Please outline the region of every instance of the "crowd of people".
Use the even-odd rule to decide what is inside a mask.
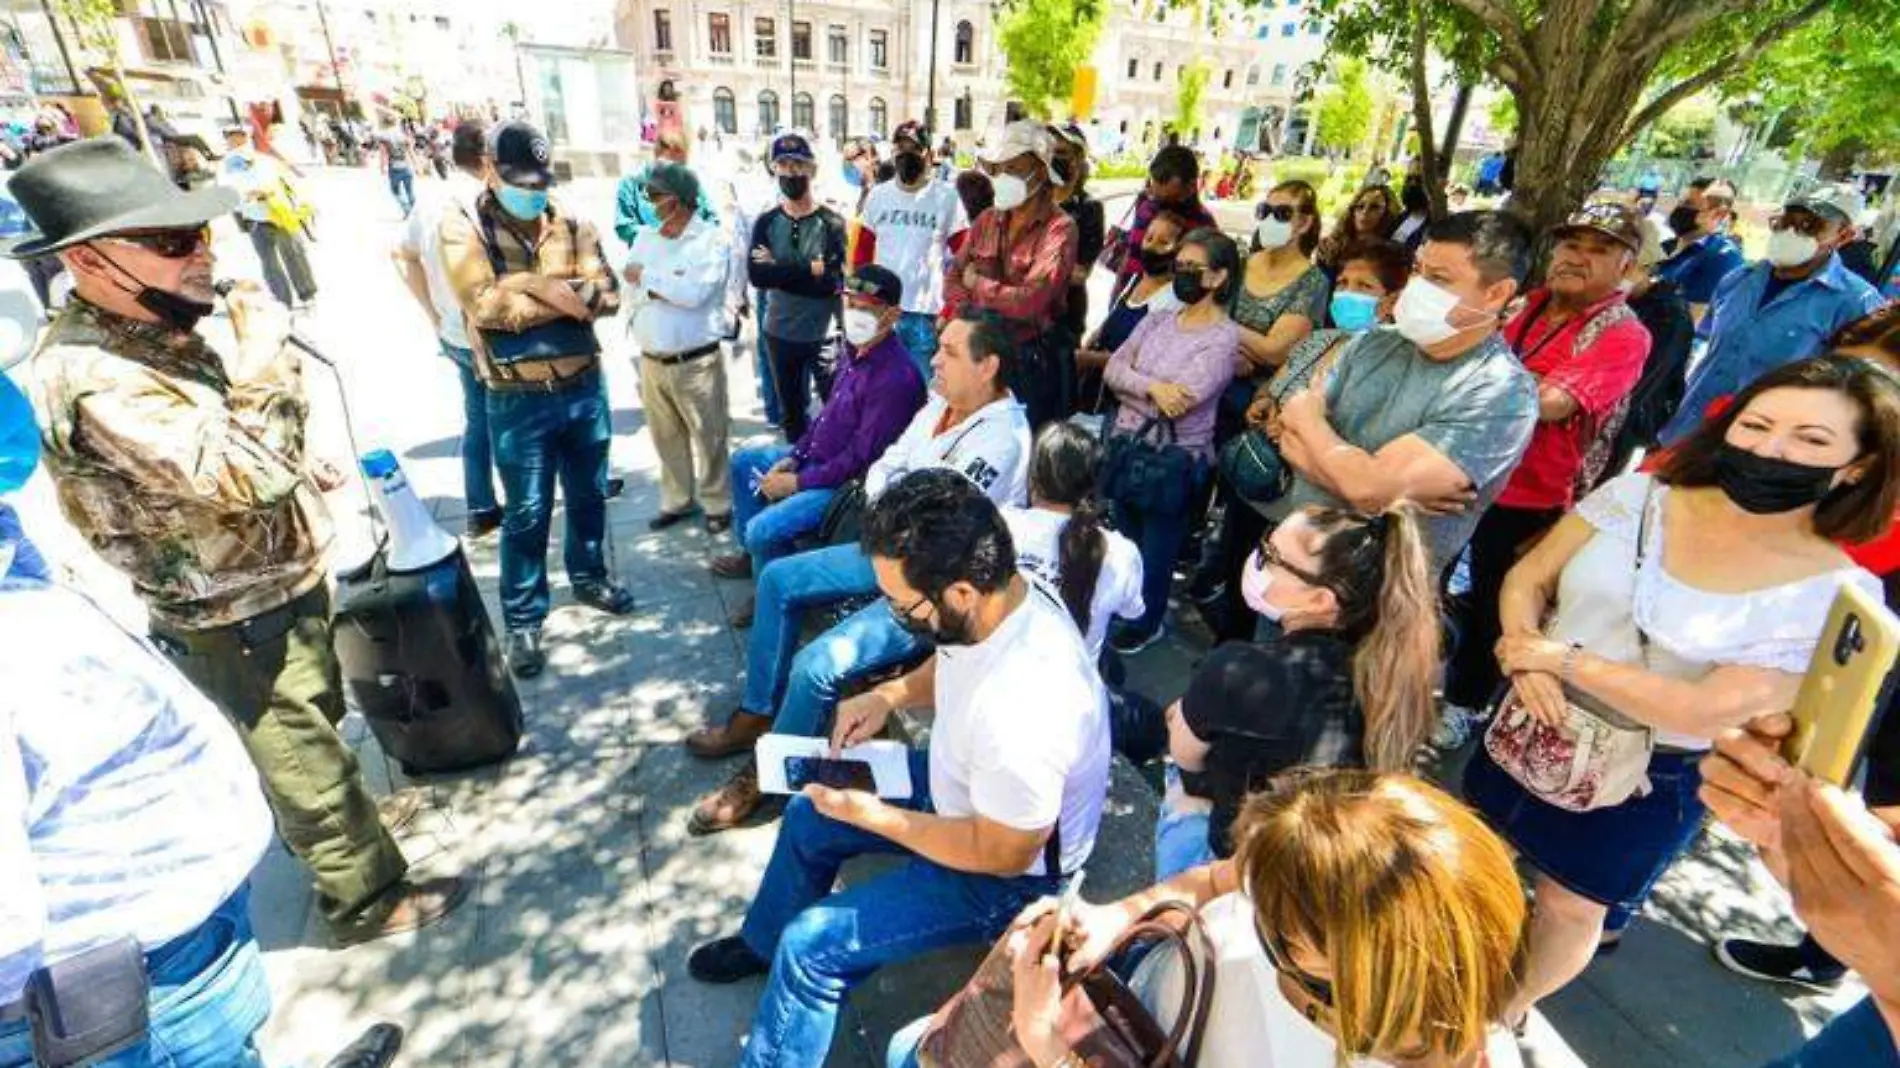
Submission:
[[[770,194],[719,201],[675,134],[617,192],[619,259],[559,195],[547,139],[525,121],[454,128],[446,180],[414,186],[415,141],[388,131],[375,142],[404,220],[393,258],[462,382],[468,537],[497,533],[507,669],[526,679],[547,670],[548,543],[558,487],[573,600],[610,615],[636,609],[604,550],[611,433],[599,329],[623,311],[660,472],[656,533],[694,521],[732,542],[707,568],[754,591],[731,619],[748,643],[740,704],[683,741],[696,759],[745,758],[690,814],[694,836],[779,817],[774,851],[741,925],[690,953],[696,981],[764,980],[742,1064],[823,1064],[846,997],[878,968],[943,946],[995,944],[1012,980],[1003,1041],[1039,1068],[1095,1064],[1061,976],[1110,969],[1167,1031],[1198,974],[1215,973],[1218,992],[1193,1029],[1199,1065],[1510,1065],[1529,1013],[1607,952],[1711,814],[1760,847],[1815,935],[1799,948],[1727,939],[1718,956],[1746,975],[1826,987],[1856,968],[1872,995],[1783,1064],[1900,1064],[1900,809],[1900,715],[1873,742],[1865,798],[1814,785],[1773,751],[1837,590],[1888,596],[1900,566],[1900,312],[1840,261],[1865,206],[1850,186],[1805,189],[1772,216],[1765,258],[1750,263],[1733,237],[1734,189],[1694,185],[1659,229],[1635,203],[1596,198],[1541,235],[1506,210],[1432,214],[1420,180],[1360,189],[1329,225],[1308,183],[1270,184],[1240,240],[1215,224],[1192,152],[1166,146],[1118,226],[1089,191],[1089,140],[1074,127],[1012,122],[953,177],[919,122],[846,153],[848,196],[821,197],[811,140],[782,132],[756,162]],[[219,186],[183,192],[109,137],[46,151],[16,172],[12,190],[38,229],[8,254],[58,258],[75,282],[73,301],[0,393],[0,496],[45,464],[66,517],[147,602],[150,641],[128,635],[58,580],[1,503],[0,652],[10,684],[0,691],[0,881],[0,1064],[29,1063],[28,1022],[49,966],[136,938],[154,1001],[152,1035],[205,1050],[196,1063],[260,1063],[252,1037],[268,1006],[244,907],[268,812],[310,875],[339,945],[433,924],[464,900],[462,879],[413,880],[394,837],[414,804],[372,797],[337,726],[344,710],[330,625],[325,492],[341,477],[305,450],[306,402],[286,312],[316,294],[270,161],[232,132]],[[1112,905],[1051,904],[1091,863],[1115,753],[1160,770],[1153,887]],[[836,755],[917,714],[932,721],[902,797],[822,784],[770,794],[754,754],[768,737],[822,739]],[[215,353],[195,331],[214,306],[208,223],[236,208],[252,234],[270,291],[242,285],[228,301],[240,351]],[[1551,787],[1526,740],[1601,728],[1642,737],[1634,762]],[[893,1039],[890,1063],[961,1064],[981,1042],[957,1001]],[[1137,693],[1124,670],[1173,627],[1214,636],[1181,693]],[[734,443],[727,359],[749,317],[772,439]],[[1195,910],[1206,947],[1127,953],[1125,933],[1176,905]],[[840,866],[867,853],[903,862],[840,890]],[[1426,780],[1483,732],[1457,783]],[[1105,308],[1087,307],[1094,272],[1114,277]]]

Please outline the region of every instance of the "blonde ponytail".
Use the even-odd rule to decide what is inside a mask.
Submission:
[[[1417,750],[1428,738],[1434,714],[1434,683],[1440,668],[1441,625],[1436,588],[1421,525],[1408,507],[1398,506],[1373,521],[1386,524],[1383,554],[1383,580],[1376,594],[1377,607],[1374,624],[1355,650],[1352,668],[1354,692],[1366,718],[1364,748],[1369,768],[1382,771],[1410,771]]]

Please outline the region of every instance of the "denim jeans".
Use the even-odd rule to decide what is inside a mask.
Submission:
[[[1768,1068],[1880,1068],[1900,1068],[1900,1047],[1871,998],[1865,998],[1833,1020],[1797,1050],[1772,1064]]]
[[[461,384],[465,424],[461,454],[465,487],[465,508],[470,515],[499,511],[499,506],[494,481],[494,462],[489,428],[487,390],[473,370],[473,355],[470,349],[457,347],[441,340],[442,354],[456,365]]]
[[[1148,511],[1123,501],[1111,501],[1116,528],[1139,548],[1144,570],[1143,583],[1144,614],[1126,627],[1143,635],[1151,634],[1161,627],[1168,608],[1174,567],[1196,514],[1190,509],[1172,515]],[[1196,467],[1194,475],[1196,490],[1206,475],[1206,467]]]
[[[755,370],[761,403],[767,423],[775,427],[782,426],[782,412],[768,356],[767,339],[763,329],[770,291],[753,289],[753,318],[758,327],[755,338]]]
[[[564,564],[570,582],[603,580],[608,575],[603,546],[605,531],[605,489],[611,433],[608,403],[602,378],[596,370],[568,389],[559,393],[489,392],[487,408],[495,462],[506,498],[500,549],[500,589],[505,623],[509,632],[538,630],[548,613],[550,601],[546,556],[557,476],[566,503]]]
[[[392,167],[388,172],[389,189],[402,209],[405,219],[413,210],[415,205],[414,186],[414,174],[413,169]]]
[[[787,440],[795,442],[803,435],[808,426],[812,391],[815,380],[821,375],[827,342],[823,340],[807,342],[787,340],[767,335],[764,339],[766,349],[767,369],[776,389],[781,419],[780,424]]]
[[[856,543],[821,548],[772,561],[757,575],[754,622],[748,639],[747,674],[741,708],[768,717],[779,707],[779,697],[784,693],[799,635],[800,614],[806,609],[879,592],[869,558]]]
[[[815,737],[827,735],[829,722],[847,683],[918,658],[930,648],[924,641],[898,625],[889,605],[880,598],[844,619],[796,652],[772,728],[773,733]]]
[[[253,1038],[270,1012],[270,993],[248,914],[249,888],[240,888],[195,929],[148,952],[150,1032],[146,1042],[97,1063],[100,1068],[262,1068],[263,1062]],[[0,1068],[30,1068],[34,1063],[28,1024],[24,1020],[0,1025]]]
[[[1164,882],[1181,873],[1212,862],[1216,859],[1209,841],[1211,807],[1183,796],[1179,768],[1170,762],[1165,770],[1166,784],[1163,801],[1158,807],[1155,834],[1155,882]],[[1189,802],[1177,807],[1177,798]]]
[[[825,1062],[841,1006],[848,991],[880,968],[941,947],[991,942],[1029,902],[1058,890],[1059,879],[1049,876],[1002,877],[954,871],[910,854],[890,840],[826,818],[801,795],[789,802],[768,868],[740,933],[747,945],[772,965],[741,1064],[747,1068],[817,1067]],[[833,888],[842,865],[853,857],[872,854],[903,855],[909,858],[893,872],[834,894]],[[931,811],[927,752],[911,753],[912,799],[894,803],[915,811]]]
[[[928,386],[933,376],[931,362],[938,348],[938,337],[936,316],[923,313],[906,312],[901,315],[895,331],[922,375],[924,381]]]
[[[802,490],[776,502],[767,500],[756,492],[755,484],[772,466],[791,454],[791,448],[782,444],[742,448],[734,452],[730,461],[733,498],[734,529],[739,533],[741,543],[752,557],[755,574],[763,570],[766,564],[790,551],[796,539],[817,529],[835,492],[830,488]]]

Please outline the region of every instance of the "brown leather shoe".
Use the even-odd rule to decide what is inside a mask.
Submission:
[[[770,730],[772,718],[736,709],[726,724],[718,727],[708,726],[694,731],[685,740],[686,748],[695,756],[704,759],[717,759],[752,750],[758,738]]]
[[[729,613],[728,617],[730,625],[737,630],[749,629],[753,624],[756,607],[756,599],[748,595],[744,600],[733,607]]]
[[[417,882],[405,881],[392,890],[395,904],[375,920],[366,919],[353,924],[334,926],[332,935],[339,947],[350,946],[427,927],[440,921],[465,902],[473,884],[467,877],[456,876]]]
[[[721,787],[703,797],[696,803],[688,824],[688,833],[694,836],[706,836],[739,827],[760,807],[762,799],[755,763],[748,761]]]
[[[752,560],[749,553],[739,552],[715,557],[709,562],[709,570],[715,577],[727,579],[747,579],[753,576]]]

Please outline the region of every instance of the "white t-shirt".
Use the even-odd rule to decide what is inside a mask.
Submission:
[[[1142,559],[1138,547],[1118,532],[1103,530],[1108,544],[1092,597],[1085,643],[1092,660],[1098,660],[1111,617],[1136,619],[1144,612]],[[1019,572],[1042,584],[1060,600],[1061,579],[1060,558],[1060,539],[1070,517],[1043,509],[1006,507],[1002,510],[1014,544]]]
[[[1061,863],[1065,874],[1079,870],[1093,850],[1109,780],[1110,740],[1105,697],[1095,666],[1060,601],[1032,582],[1025,599],[984,642],[968,646],[939,646],[936,653],[935,721],[929,747],[930,788],[936,813],[950,818],[981,816],[1019,831],[1058,827]],[[1046,873],[1041,854],[1023,874]]]
[[[862,230],[875,235],[874,262],[895,272],[903,283],[903,311],[934,315],[943,309],[943,262],[950,237],[969,226],[960,198],[951,184],[933,178],[915,192],[906,191],[894,180],[876,185],[867,198],[861,218]]]
[[[462,312],[442,261],[440,236],[443,222],[453,212],[471,212],[483,189],[482,183],[461,171],[452,169],[446,181],[440,184],[426,183],[422,186],[417,205],[404,223],[398,235],[397,248],[419,258],[426,277],[430,300],[440,318],[439,337],[443,342],[461,349],[470,348]]]
[[[1252,903],[1238,891],[1215,899],[1200,910],[1217,955],[1214,996],[1197,1063],[1200,1068],[1330,1068],[1337,1063],[1337,1040],[1295,1008],[1281,991],[1275,970],[1266,957],[1255,929]],[[1151,954],[1136,970],[1130,985],[1163,1027],[1171,1027],[1183,997],[1184,983],[1178,952]],[[1490,1068],[1521,1068],[1522,1059],[1509,1032],[1494,1028],[1485,1045]],[[1358,1068],[1380,1068],[1387,1063],[1366,1058],[1351,1062]]]
[[[1027,476],[1031,447],[1029,425],[1022,405],[1011,395],[993,402],[942,433],[936,432],[948,405],[942,396],[933,392],[897,441],[874,462],[863,480],[868,501],[875,501],[894,480],[913,471],[942,466],[960,472],[998,505],[1024,505],[1027,501]]]

